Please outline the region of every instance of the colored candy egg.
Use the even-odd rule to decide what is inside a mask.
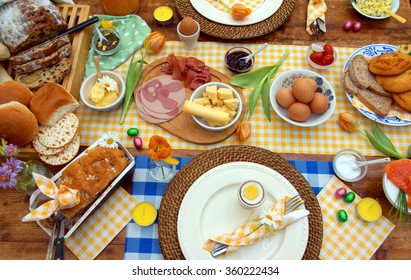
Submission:
[[[127,134],[130,136],[137,136],[139,134],[139,130],[136,128],[131,128],[127,130]]]
[[[345,195],[344,200],[344,201],[348,203],[352,203],[355,199],[355,194],[353,192],[349,192]]]
[[[348,216],[346,212],[346,211],[341,209],[341,210],[338,211],[337,216],[338,220],[343,223],[347,221],[348,220]]]
[[[335,192],[335,196],[339,198],[344,198],[346,196],[347,192],[348,191],[344,188],[340,188]]]
[[[138,149],[141,149],[143,145],[143,142],[141,138],[137,136],[133,138],[133,142],[134,146]]]

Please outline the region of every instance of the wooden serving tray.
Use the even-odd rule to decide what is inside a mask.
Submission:
[[[169,121],[157,124],[160,127],[166,130],[172,134],[186,141],[198,144],[212,144],[220,142],[227,138],[234,133],[237,127],[243,120],[246,109],[245,104],[246,104],[244,96],[241,89],[237,87],[234,87],[238,92],[242,100],[242,112],[235,124],[223,131],[217,132],[208,131],[202,128],[195,123],[191,115],[183,112],[173,119]],[[155,61],[145,67],[138,83],[135,91],[145,82],[156,76],[167,75],[161,71],[162,65],[167,64],[167,57]],[[229,84],[229,77],[214,69],[209,67],[212,81]],[[187,99],[189,100],[193,90],[186,88]]]
[[[72,46],[72,52],[70,58],[72,66],[70,72],[63,80],[61,84],[73,96],[79,101],[79,93],[83,78],[87,56],[89,51],[93,27],[89,26],[80,31],[69,35]],[[91,13],[90,10],[90,6],[86,5],[78,5],[56,4],[61,14],[67,23],[69,28],[88,20]],[[7,70],[11,77],[14,77],[11,65],[8,65]]]

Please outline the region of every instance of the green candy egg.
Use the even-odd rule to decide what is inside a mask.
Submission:
[[[339,210],[337,214],[337,217],[339,221],[343,223],[347,221],[348,220],[348,216],[345,210]]]
[[[352,203],[355,199],[355,194],[353,192],[349,192],[345,195],[344,200],[344,201],[348,203]]]
[[[133,137],[138,135],[139,134],[139,130],[136,128],[131,128],[127,130],[127,134],[130,136],[134,136]]]

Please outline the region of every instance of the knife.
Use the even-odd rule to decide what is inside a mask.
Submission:
[[[54,259],[57,260],[64,260],[65,242],[64,243],[65,229],[65,217],[63,216],[58,222],[58,234],[55,240],[55,250]]]

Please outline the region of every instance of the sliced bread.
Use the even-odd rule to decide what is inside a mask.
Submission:
[[[61,59],[58,63],[50,67],[45,68],[37,70],[29,74],[17,75],[15,76],[15,80],[23,84],[33,91],[50,82],[59,83],[67,76],[71,69],[71,63],[69,58],[66,57]]]
[[[76,133],[78,128],[79,122],[77,116],[71,113],[59,120],[56,124],[52,126],[40,125],[38,131],[37,137],[43,146],[51,148],[58,148],[66,145],[72,140]]]
[[[354,83],[351,78],[348,71],[346,71],[343,75],[341,81],[342,84],[345,91],[350,94],[352,95],[356,95],[358,93],[359,89]]]
[[[387,97],[378,95],[371,91],[367,89],[359,89],[358,94],[356,95],[359,100],[360,101],[372,111],[379,116],[384,117],[388,115],[391,106],[393,101],[392,98]]]

